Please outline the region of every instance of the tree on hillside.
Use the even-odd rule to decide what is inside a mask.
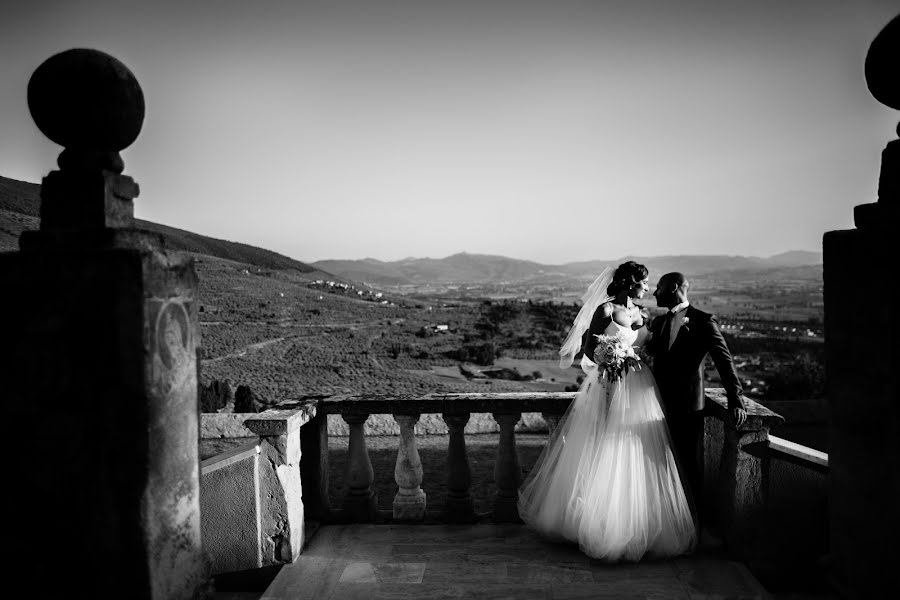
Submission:
[[[766,397],[771,400],[801,400],[823,398],[825,391],[825,373],[822,353],[801,352],[784,361],[779,367],[775,375],[770,381]]]

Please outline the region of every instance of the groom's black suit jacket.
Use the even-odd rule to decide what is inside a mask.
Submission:
[[[654,319],[651,325],[652,336],[648,344],[647,351],[653,358],[653,371],[668,415],[674,416],[704,409],[705,400],[702,363],[708,353],[712,358],[727,394],[729,408],[744,407],[742,396],[743,391],[729,350],[715,317],[691,306],[674,315],[671,335],[673,341],[667,349],[662,329],[666,320],[663,315]]]

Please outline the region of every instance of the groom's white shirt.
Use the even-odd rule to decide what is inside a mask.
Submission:
[[[670,310],[671,313],[676,314],[681,311],[685,309],[690,305],[689,301],[685,301],[681,303],[680,303],[671,309]]]

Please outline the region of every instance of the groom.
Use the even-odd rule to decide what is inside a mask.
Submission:
[[[703,411],[705,399],[702,364],[707,353],[711,356],[719,374],[728,399],[728,409],[738,427],[745,421],[746,415],[741,386],[730,352],[714,316],[691,306],[688,300],[689,283],[683,274],[675,272],[661,276],[654,293],[658,306],[668,309],[666,314],[654,319],[650,327],[652,336],[646,349],[653,358],[653,372],[660,391],[674,448],[688,484],[698,506],[702,492],[703,438],[704,426]]]

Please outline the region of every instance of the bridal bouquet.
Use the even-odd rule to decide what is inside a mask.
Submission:
[[[620,380],[629,368],[640,369],[640,358],[636,355],[632,346],[621,337],[617,335],[594,335],[598,342],[592,358],[595,363],[599,365],[602,371],[610,382]]]

